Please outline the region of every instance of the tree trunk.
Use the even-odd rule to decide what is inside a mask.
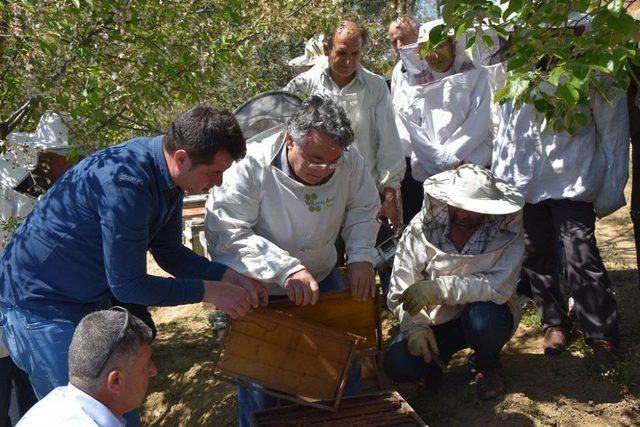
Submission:
[[[395,0],[395,9],[398,16],[407,14],[412,15],[415,13],[415,0]]]

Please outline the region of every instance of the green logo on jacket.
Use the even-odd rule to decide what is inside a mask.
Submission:
[[[332,198],[328,198],[324,200],[318,200],[318,197],[316,193],[305,194],[304,198],[310,212],[314,213],[315,212],[320,212],[323,206],[330,207],[334,199]]]

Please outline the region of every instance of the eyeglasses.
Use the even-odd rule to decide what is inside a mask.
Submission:
[[[96,373],[94,378],[98,378],[104,369],[108,361],[112,355],[115,350],[124,338],[125,334],[130,327],[132,327],[131,316],[129,312],[126,308],[119,306],[114,306],[109,309],[115,311],[120,311],[125,313],[125,322],[117,338],[111,346],[102,363]]]
[[[342,156],[334,161],[329,163],[321,163],[312,161],[306,154],[302,148],[298,144],[294,143],[294,147],[300,152],[301,156],[307,164],[307,168],[320,171],[327,169],[333,172],[342,162]]]

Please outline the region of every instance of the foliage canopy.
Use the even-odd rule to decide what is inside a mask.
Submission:
[[[256,93],[281,87],[293,76],[286,61],[301,54],[306,40],[315,34],[326,32],[332,23],[348,11],[374,17],[368,24],[374,26],[373,41],[379,40],[381,24],[391,9],[383,1],[259,0],[114,0],[108,1],[82,0],[0,0],[0,141],[12,130],[32,129],[44,110],[67,111],[73,116],[70,135],[72,144],[88,151],[104,145],[114,144],[134,135],[161,132],[175,115],[198,102],[209,102],[231,110]],[[369,49],[367,57],[379,57]]]
[[[496,100],[501,103],[512,101],[516,108],[525,103],[532,103],[545,117],[547,125],[557,132],[566,131],[572,133],[587,120],[582,112],[595,90],[608,99],[607,81],[624,90],[628,87],[633,64],[640,64],[637,46],[640,41],[640,25],[625,11],[624,0],[501,0],[499,5],[490,0],[443,0],[444,6],[442,12],[444,24],[433,29],[426,50],[430,49],[452,31],[458,36],[469,32],[467,48],[480,41],[491,47],[493,42],[486,32],[490,28],[505,40],[507,68],[511,73],[504,87],[496,93]],[[630,1],[626,7],[630,7],[636,1]]]
[[[392,61],[386,35],[387,24],[395,16],[416,7],[415,1],[313,0],[186,0],[110,0],[0,0],[0,142],[13,130],[31,130],[44,110],[67,111],[73,117],[70,135],[72,144],[86,151],[125,140],[134,135],[160,132],[177,113],[203,100],[231,110],[256,93],[281,87],[293,76],[286,61],[302,53],[305,40],[318,33],[326,33],[333,23],[350,14],[357,14],[370,31],[371,41],[364,51],[364,65],[381,74],[389,74]],[[637,49],[640,33],[638,24],[626,14],[623,0],[503,0],[500,6],[490,0],[442,0],[445,25],[433,29],[429,44],[434,45],[450,30],[458,35],[471,32],[469,43],[492,43],[483,31],[490,27],[508,41],[508,67],[513,73],[497,96],[500,102],[512,101],[517,105],[532,102],[546,117],[553,129],[573,131],[585,118],[580,112],[595,89],[606,95],[601,76],[610,76],[619,87],[626,88],[631,63],[639,63]],[[567,15],[571,12],[588,12],[593,18],[591,30],[579,36],[574,30],[584,22],[567,23]]]

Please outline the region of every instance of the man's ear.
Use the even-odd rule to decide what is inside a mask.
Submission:
[[[294,142],[292,137],[291,137],[287,132],[285,141],[286,145],[286,148],[289,149],[293,148]]]
[[[177,167],[182,170],[186,167],[186,163],[188,162],[189,158],[188,154],[185,150],[181,149],[177,149],[172,155],[174,161]]]
[[[125,380],[123,372],[117,369],[113,369],[115,370],[111,370],[107,376],[107,387],[109,391],[113,393],[117,393],[122,391],[124,387],[124,382]]]

